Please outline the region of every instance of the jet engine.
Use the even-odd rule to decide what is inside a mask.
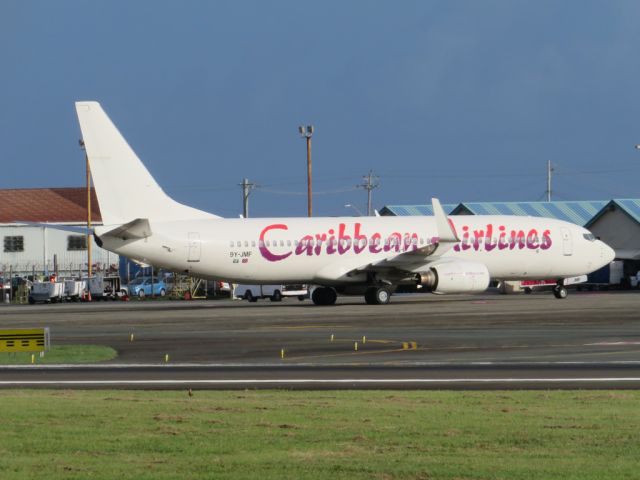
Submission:
[[[488,288],[490,280],[490,276],[487,267],[483,264],[478,262],[462,261],[457,261],[445,262],[436,264],[427,271],[423,272],[419,272],[416,276],[416,283],[437,294],[462,293],[482,292]]]

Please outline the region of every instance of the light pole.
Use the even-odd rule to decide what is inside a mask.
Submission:
[[[360,209],[356,206],[350,203],[344,205],[345,208],[352,208],[357,212],[358,216],[363,216],[363,215]]]
[[[312,217],[312,174],[311,151],[311,140],[313,133],[314,129],[313,125],[309,125],[305,126],[299,126],[299,132],[302,138],[306,138],[307,152],[307,169],[308,203],[308,217]]]

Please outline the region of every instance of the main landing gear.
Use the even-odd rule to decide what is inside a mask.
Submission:
[[[312,300],[315,305],[335,305],[337,298],[337,293],[333,288],[329,287],[318,287],[313,290],[311,297]]]
[[[364,296],[366,303],[372,305],[381,305],[389,303],[393,291],[392,287],[385,286],[367,287]],[[316,287],[311,294],[311,299],[315,305],[335,305],[337,298],[337,294],[335,289],[330,287]]]
[[[365,300],[367,304],[374,305],[379,305],[386,304],[390,303],[391,291],[388,287],[369,287],[365,292]]]

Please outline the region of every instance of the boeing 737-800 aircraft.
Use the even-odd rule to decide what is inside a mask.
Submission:
[[[105,249],[148,264],[201,277],[245,283],[306,283],[318,285],[311,297],[316,305],[334,304],[338,293],[363,295],[368,304],[386,304],[399,284],[417,284],[434,293],[484,292],[491,280],[558,279],[555,296],[563,299],[567,293],[562,280],[591,272],[609,263],[614,257],[614,251],[581,226],[549,218],[506,216],[459,216],[447,218],[438,200],[432,199],[434,216],[388,217],[275,218],[227,219],[178,203],[165,194],[97,102],[77,102],[76,109],[104,224],[94,230],[96,241]]]

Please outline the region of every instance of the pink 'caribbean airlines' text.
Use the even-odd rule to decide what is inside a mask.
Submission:
[[[271,241],[267,238],[269,234],[288,230],[287,224],[270,224],[261,231],[259,238],[259,250],[262,257],[271,262],[281,261],[293,255],[299,256],[344,255],[350,252],[357,254],[367,252],[375,254],[393,252],[402,253],[416,250],[421,247],[432,245],[438,242],[438,237],[432,237],[420,242],[418,234],[414,232],[392,232],[387,235],[376,232],[368,234],[362,232],[362,224],[357,221],[347,233],[347,224],[339,223],[337,229],[331,228],[326,232],[304,235],[294,243],[294,248],[284,253],[275,253],[271,248]],[[544,230],[541,236],[536,229],[530,229],[527,233],[523,230],[511,230],[508,237],[506,227],[499,226],[494,234],[494,225],[488,224],[486,228],[470,232],[469,226],[462,226],[462,241],[454,246],[454,251],[481,250],[489,251],[511,249],[549,249],[552,243],[550,230]],[[277,239],[273,239],[273,247],[277,246]]]

